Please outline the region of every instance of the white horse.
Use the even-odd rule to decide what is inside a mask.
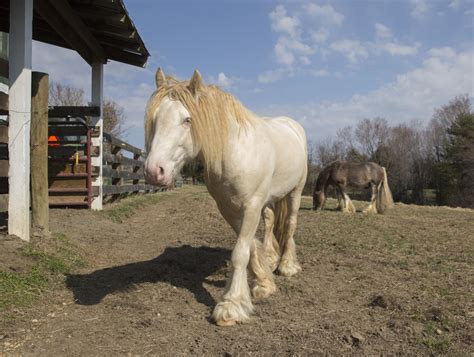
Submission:
[[[305,132],[298,123],[287,117],[263,119],[248,110],[231,95],[214,86],[205,86],[197,69],[190,81],[180,82],[170,77],[166,78],[162,70],[156,72],[156,90],[149,100],[146,111],[145,124],[146,149],[148,154],[145,166],[145,172],[148,182],[158,185],[170,185],[186,161],[198,158],[204,162],[206,185],[224,218],[239,235],[231,256],[232,271],[224,294],[214,309],[213,318],[219,326],[228,326],[247,320],[253,311],[247,276],[248,264],[252,279],[252,293],[255,298],[264,298],[277,291],[272,272],[277,269],[283,276],[292,276],[301,270],[296,255],[294,235],[303,187],[307,176],[307,152]],[[264,217],[265,229],[263,243],[255,237],[260,215]]]

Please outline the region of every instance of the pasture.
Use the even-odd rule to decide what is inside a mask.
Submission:
[[[45,355],[268,355],[360,354],[371,355],[399,353],[403,355],[430,354],[469,355],[474,353],[474,210],[439,207],[425,207],[398,204],[384,215],[346,214],[334,211],[336,200],[329,200],[323,212],[311,211],[311,198],[303,197],[296,234],[297,252],[303,271],[292,278],[276,276],[278,292],[265,300],[256,302],[256,313],[248,323],[226,328],[218,327],[209,319],[213,308],[223,290],[235,237],[203,186],[184,186],[176,191],[133,197],[108,207],[102,212],[79,210],[51,210],[52,237],[26,244],[0,235],[0,354]],[[354,201],[359,212],[367,203]],[[262,223],[257,234],[263,234]]]

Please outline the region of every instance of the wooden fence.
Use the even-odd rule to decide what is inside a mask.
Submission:
[[[125,194],[144,192],[142,193],[162,191],[162,189],[158,187],[146,184],[144,177],[144,164],[145,154],[142,150],[127,143],[108,133],[104,133],[103,173],[104,182],[103,187],[103,194],[105,198],[115,199]]]

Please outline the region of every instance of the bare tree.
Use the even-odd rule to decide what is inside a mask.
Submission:
[[[119,137],[123,136],[126,132],[126,128],[124,128],[124,124],[125,118],[124,113],[124,109],[112,100],[106,99],[103,103],[103,111],[104,127],[104,131],[108,132],[113,135]]]
[[[84,100],[84,92],[82,89],[66,85],[57,82],[51,81],[49,89],[49,105],[54,106],[83,106],[85,101]]]
[[[432,119],[439,122],[446,132],[450,128],[459,116],[464,115],[470,114],[472,111],[471,105],[471,101],[468,94],[463,94],[457,96],[448,103],[440,108],[436,109]]]
[[[355,129],[355,137],[361,149],[362,154],[366,155],[371,160],[380,163],[380,151],[382,146],[386,146],[389,135],[389,127],[387,121],[379,117],[371,119],[362,119],[357,125]]]

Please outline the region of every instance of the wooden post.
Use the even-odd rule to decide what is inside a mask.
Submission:
[[[9,160],[9,211],[8,230],[9,234],[15,235],[26,241],[30,240],[30,130],[31,108],[31,84],[32,48],[33,0],[16,0],[10,2],[10,26],[9,49]]]
[[[103,115],[103,68],[103,64],[99,62],[95,62],[92,66],[92,85],[91,98],[92,105],[100,107],[100,116],[93,118],[93,124],[99,129],[99,136],[92,138],[92,146],[99,146],[99,153],[98,157],[94,157],[91,165],[99,168],[97,177],[92,184],[93,187],[98,187],[98,195],[93,198],[92,205],[92,210],[102,210],[103,192]]]
[[[32,225],[49,231],[49,213],[48,180],[48,101],[49,81],[48,74],[39,72],[32,72],[32,95],[31,110],[32,114],[31,123],[31,138],[30,142],[31,148],[31,193]]]

